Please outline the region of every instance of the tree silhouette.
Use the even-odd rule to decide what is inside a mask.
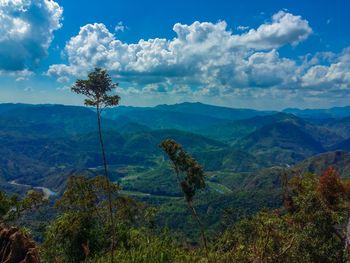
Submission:
[[[165,152],[168,156],[172,164],[176,174],[177,180],[181,188],[188,206],[194,218],[197,222],[199,226],[201,233],[202,240],[204,247],[206,256],[209,262],[209,254],[208,250],[207,241],[205,234],[204,226],[200,219],[196,210],[193,205],[193,198],[197,190],[204,189],[205,187],[204,173],[202,167],[198,164],[196,160],[192,158],[189,154],[184,151],[181,145],[174,140],[169,139],[161,142],[160,146]]]
[[[112,230],[111,258],[111,262],[115,261],[113,256],[115,247],[115,227],[113,214],[112,201],[111,187],[108,172],[105,150],[101,126],[101,113],[106,107],[115,106],[119,105],[120,97],[117,95],[110,95],[110,93],[114,91],[119,84],[113,83],[112,79],[107,72],[107,71],[100,68],[95,68],[95,70],[88,74],[88,79],[84,80],[77,80],[71,90],[77,94],[81,94],[87,97],[83,103],[87,106],[91,106],[96,108],[97,119],[99,139],[101,148],[105,176],[107,180],[108,186],[108,193],[109,211]]]

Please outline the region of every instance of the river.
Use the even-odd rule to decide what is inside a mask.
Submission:
[[[47,199],[48,199],[52,196],[56,196],[57,194],[57,193],[53,191],[48,188],[40,186],[35,186],[24,184],[17,183],[15,180],[7,182],[12,185],[26,187],[32,189],[40,190],[44,193],[44,197]]]

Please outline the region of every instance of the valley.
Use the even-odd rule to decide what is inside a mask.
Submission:
[[[313,116],[309,110],[307,117],[294,115],[288,112],[269,112],[219,107],[197,103],[184,103],[173,105],[163,105],[152,108],[138,108],[121,106],[104,112],[102,123],[110,174],[113,181],[121,186],[123,195],[129,195],[150,204],[156,204],[160,210],[160,221],[167,225],[167,218],[182,211],[181,204],[182,194],[179,188],[175,187],[176,181],[173,172],[159,146],[162,140],[171,138],[183,145],[188,152],[194,156],[203,167],[206,173],[207,187],[198,202],[200,212],[206,220],[219,217],[232,201],[236,202],[237,217],[247,213],[253,213],[264,207],[276,207],[280,205],[281,185],[280,177],[283,172],[299,170],[319,173],[331,165],[336,167],[344,178],[350,178],[347,167],[350,131],[348,127],[347,116],[324,118],[316,110]],[[43,189],[46,195],[54,199],[62,194],[68,177],[74,175],[83,175],[90,177],[102,174],[100,151],[96,131],[96,118],[93,110],[84,107],[49,105],[0,104],[0,139],[1,143],[0,168],[0,186],[7,191],[22,194],[28,189],[25,185]],[[181,221],[181,212],[175,228],[183,228]],[[206,212],[209,207],[211,212],[210,217]],[[215,221],[207,222],[215,227]]]

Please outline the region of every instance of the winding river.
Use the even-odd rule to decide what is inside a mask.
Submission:
[[[32,189],[41,190],[44,194],[45,198],[48,199],[53,196],[56,196],[57,194],[57,193],[53,191],[48,188],[39,186],[35,186],[24,184],[17,183],[16,180],[11,181],[7,182],[12,185],[24,187]]]

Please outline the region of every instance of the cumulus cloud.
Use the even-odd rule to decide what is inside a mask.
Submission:
[[[257,52],[250,56],[248,60],[247,71],[250,77],[250,81],[249,86],[256,87],[262,86],[263,87],[271,87],[279,85],[281,87],[286,85],[290,85],[298,82],[298,73],[297,75],[298,68],[295,61],[285,58],[281,58],[276,50],[273,50],[269,52]]]
[[[297,45],[308,37],[313,32],[307,20],[285,11],[281,11],[272,16],[271,20],[256,28],[240,34],[235,33],[229,30],[225,21],[220,21],[216,23],[202,22],[195,22],[189,25],[177,23],[172,27],[176,35],[173,39],[158,38],[146,40],[141,39],[139,42],[130,44],[122,42],[101,23],[88,24],[80,28],[79,34],[73,37],[67,42],[64,52],[68,60],[67,64],[56,64],[49,67],[47,74],[55,77],[61,82],[67,82],[77,77],[85,77],[87,72],[96,67],[100,67],[108,69],[110,73],[120,81],[129,83],[128,88],[122,91],[126,94],[159,94],[165,96],[172,94],[179,94],[183,96],[224,96],[232,94],[236,96],[250,96],[255,89],[254,96],[276,96],[276,89],[295,89],[300,88],[305,69],[294,60],[281,57],[277,49],[286,45]],[[309,64],[307,69],[314,65],[316,58],[312,59],[306,59]],[[292,91],[289,96],[295,96]]]
[[[342,90],[350,88],[350,47],[344,49],[341,53],[331,60],[332,62],[328,64],[324,65],[315,65],[309,68],[305,74],[302,78],[302,84],[304,87],[315,88],[325,88],[335,90]]]
[[[253,61],[258,61],[263,68],[265,62],[256,58],[265,54],[259,53],[254,57],[250,57],[255,50],[270,48],[276,48],[288,44],[296,44],[305,39],[312,31],[307,22],[300,17],[281,11],[273,16],[272,21],[241,35],[236,35],[227,29],[227,24],[223,21],[216,23],[198,22],[188,25],[178,23],[174,25],[173,29],[176,34],[175,38],[170,40],[157,38],[148,40],[141,40],[135,44],[124,43],[119,40],[102,24],[89,24],[82,27],[78,35],[70,39],[65,48],[65,52],[68,59],[68,64],[62,64],[52,65],[48,71],[49,75],[57,76],[60,81],[66,80],[71,76],[83,76],[87,71],[96,66],[107,68],[117,76],[128,81],[141,81],[150,83],[159,82],[185,82],[195,84],[219,85],[223,86],[235,84],[245,86],[255,76],[249,77],[250,72],[254,75],[256,71],[252,65]],[[281,62],[280,71],[284,71],[288,65],[293,66],[289,61],[276,58],[278,52],[274,51],[271,53],[267,52],[265,57],[270,58],[266,63],[275,63],[277,68]],[[272,67],[264,72],[272,72]]]
[[[251,29],[245,34],[237,36],[237,42],[243,45],[251,48],[260,49],[266,49],[277,48],[282,46],[288,44],[296,45],[305,40],[313,32],[307,20],[302,19],[300,16],[296,16],[290,13],[286,13],[285,11],[280,11],[273,15],[271,23],[266,23],[260,26],[256,29]]]
[[[53,32],[61,27],[61,21],[63,10],[58,4],[52,0],[0,0],[0,70],[14,71],[18,71],[35,67],[47,54],[47,50],[51,43],[53,38]]]

